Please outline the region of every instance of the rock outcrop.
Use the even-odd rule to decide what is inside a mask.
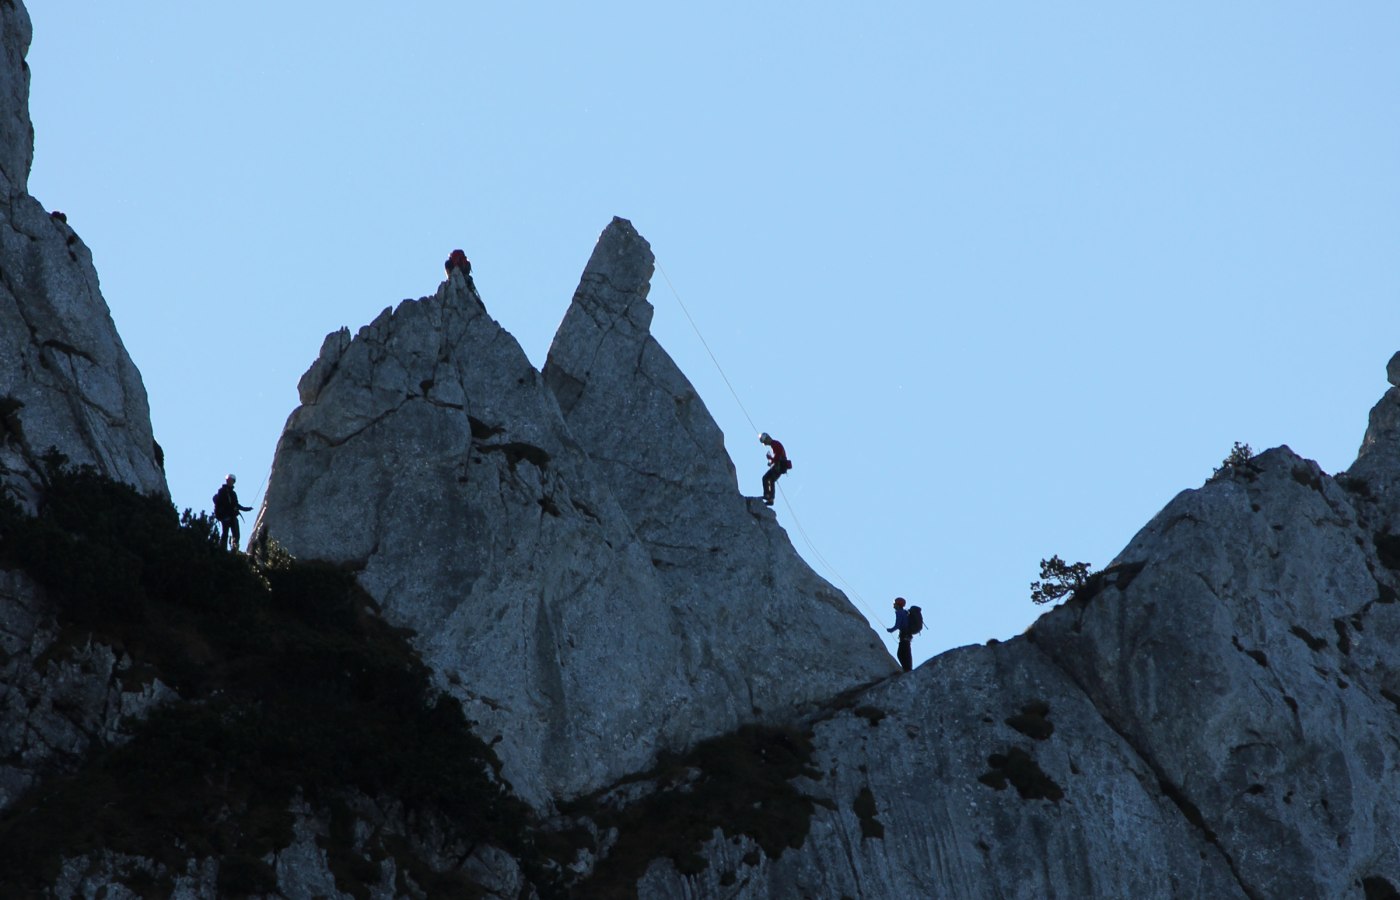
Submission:
[[[1090,585],[1011,642],[954,650],[852,701],[860,705],[814,724],[819,779],[804,786],[821,801],[803,847],[767,861],[742,842],[712,840],[704,873],[681,877],[669,862],[653,864],[640,895],[757,898],[824,896],[1080,896],[1300,898],[1393,896],[1400,879],[1400,853],[1393,838],[1400,813],[1400,556],[1387,526],[1400,514],[1400,495],[1386,489],[1400,459],[1393,388],[1376,408],[1356,467],[1335,480],[1285,447],[1262,454],[1173,499]]]
[[[90,254],[60,213],[48,214],[27,192],[34,138],[28,110],[29,70],[24,60],[31,38],[30,18],[21,3],[0,3],[0,496],[31,507],[44,474],[43,457],[52,447],[75,464],[91,465],[104,474],[148,492],[166,492],[164,476],[157,462],[145,391],[117,333],[99,289]],[[163,685],[126,684],[131,660],[123,652],[89,640],[60,654],[54,650],[61,641],[43,591],[22,572],[0,571],[0,810],[45,774],[77,765],[90,748],[118,739],[123,717],[139,717],[165,697]]]
[[[853,686],[853,678],[889,674],[889,657],[867,623],[842,594],[816,575],[797,554],[769,508],[741,495],[723,437],[696,391],[649,332],[653,309],[647,299],[655,262],[648,244],[626,220],[614,219],[599,239],[542,370],[570,429],[623,509],[650,558],[667,600],[679,616],[689,659],[702,662],[689,671],[690,691],[699,706],[731,706],[730,723],[748,719],[749,709],[786,709],[796,702],[822,700]]]
[[[60,213],[49,214],[26,191],[33,150],[33,134],[28,111],[29,70],[24,60],[31,36],[29,17],[22,4],[0,3],[0,361],[0,476],[16,475],[6,483],[27,502],[42,474],[41,455],[53,447],[75,464],[91,464],[102,473],[146,491],[167,491],[153,436],[144,386],[118,335],[100,291],[90,252]]]
[[[89,639],[80,646],[58,652],[61,641],[42,590],[21,572],[0,571],[0,811],[8,807],[45,773],[77,767],[90,748],[121,740],[123,719],[139,718],[173,694],[161,682],[145,683],[133,676],[130,656]]]
[[[456,272],[434,296],[388,309],[352,338],[347,329],[331,334],[299,386],[302,405],[288,418],[256,529],[296,555],[350,564],[393,622],[414,629],[418,648],[488,736],[497,736],[508,779],[536,804],[598,787],[649,764],[659,748],[680,748],[756,717],[790,715],[794,708],[888,674],[893,667],[866,622],[797,558],[769,514],[746,509],[716,427],[688,385],[637,320],[629,334],[663,370],[662,380],[627,387],[630,411],[576,401],[567,423],[544,379]],[[632,274],[622,292],[644,295],[651,253],[624,222],[606,232],[555,347],[584,346],[591,338],[577,318],[588,315],[598,280]],[[638,434],[652,460],[683,452],[684,460],[654,498],[642,500],[618,472],[616,457],[592,458],[608,430]],[[667,533],[655,523],[655,502],[697,512],[696,524]],[[681,445],[677,422],[705,441],[699,453]],[[722,511],[699,515],[714,502]]]

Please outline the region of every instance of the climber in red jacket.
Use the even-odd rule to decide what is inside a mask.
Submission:
[[[773,506],[776,483],[779,477],[792,468],[792,463],[788,458],[782,444],[765,432],[761,434],[759,438],[760,442],[769,448],[767,459],[770,465],[762,479],[763,487],[763,502],[769,506]]]
[[[461,271],[470,289],[475,290],[471,274],[471,263],[462,249],[454,249],[446,260],[444,266],[449,280],[454,269]]]

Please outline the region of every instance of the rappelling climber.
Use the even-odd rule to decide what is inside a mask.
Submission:
[[[467,283],[468,287],[475,291],[474,285],[471,275],[471,263],[462,249],[453,249],[444,264],[446,275],[450,278],[454,269],[461,271]]]
[[[792,463],[788,458],[781,443],[765,432],[759,436],[759,441],[770,449],[766,459],[770,465],[762,479],[763,489],[763,500],[766,505],[772,506],[774,502],[775,487],[778,478],[792,468]]]
[[[252,507],[240,505],[234,487],[236,476],[230,473],[223,484],[213,498],[215,519],[223,526],[220,541],[224,548],[237,551],[240,547],[239,530],[239,518],[242,511],[251,511]]]

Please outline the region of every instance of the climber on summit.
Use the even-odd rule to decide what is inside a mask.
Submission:
[[[239,518],[242,511],[251,511],[252,507],[240,505],[234,486],[237,477],[230,473],[225,481],[213,498],[215,519],[222,525],[220,540],[225,549],[232,548],[235,552],[240,548],[239,529]]]
[[[444,264],[446,273],[449,278],[454,269],[461,271],[470,289],[475,290],[471,274],[471,263],[462,249],[453,249]]]
[[[759,436],[760,443],[770,448],[766,458],[770,466],[762,478],[763,490],[763,500],[766,505],[773,506],[775,490],[777,479],[793,467],[781,443],[765,432]]]
[[[899,639],[897,651],[897,658],[904,672],[912,671],[912,662],[911,643],[912,633],[910,629],[909,614],[905,609],[906,601],[903,597],[897,597],[893,603],[895,614],[895,623],[893,627],[887,629],[887,632],[899,631]]]

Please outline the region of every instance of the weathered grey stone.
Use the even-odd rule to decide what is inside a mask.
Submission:
[[[266,859],[275,871],[279,896],[295,900],[318,898],[353,900],[354,896],[339,889],[326,852],[321,845],[328,832],[327,824],[304,802],[293,803],[294,822],[292,843]],[[392,858],[379,860],[380,878],[379,883],[368,886],[368,897],[372,900],[392,900],[400,894],[395,890],[395,867]]]
[[[659,747],[682,747],[756,717],[791,715],[796,707],[889,673],[895,667],[863,619],[800,560],[767,511],[750,510],[739,493],[718,430],[689,385],[647,333],[645,320],[624,339],[643,345],[650,361],[638,372],[584,386],[570,416],[589,437],[583,446],[516,342],[493,321],[461,275],[454,274],[433,297],[387,309],[353,338],[344,330],[331,334],[298,387],[302,401],[283,433],[258,526],[294,554],[351,563],[392,620],[415,629],[420,650],[489,738],[498,735],[507,779],[535,803],[597,787],[648,764]],[[601,243],[555,346],[570,345],[570,321],[608,311],[589,305],[635,294],[651,272],[650,253],[629,226],[614,224]],[[633,462],[659,470],[654,460],[681,453],[680,479],[670,474],[645,498],[618,468],[622,463],[599,438],[625,414],[592,398],[603,388],[615,389],[646,449]],[[581,348],[591,337],[582,332],[571,343]],[[610,345],[599,353],[632,352]]]
[[[1011,642],[944,653],[909,675],[853,698],[857,708],[814,726],[823,778],[807,788],[837,806],[818,810],[805,846],[750,868],[725,840],[708,845],[709,869],[685,879],[666,863],[654,863],[643,882],[642,896],[749,897],[861,896],[1018,897],[1073,896],[1310,898],[1361,896],[1361,885],[1400,884],[1400,853],[1393,839],[1400,813],[1400,607],[1364,520],[1377,511],[1284,446],[1171,501],[1091,586]],[[1063,793],[1062,799],[1024,799],[1012,788],[996,791],[992,754],[1007,758],[1016,747]],[[883,837],[864,836],[852,798],[868,787]],[[1038,734],[1010,720],[1033,703],[1045,703],[1054,732]]]
[[[150,860],[104,850],[93,855],[65,860],[59,877],[51,888],[48,896],[65,900],[141,900],[150,894],[144,890],[139,893],[126,886],[128,880],[166,879],[170,885],[169,893],[164,895],[171,900],[212,900],[220,895],[217,889],[218,863],[212,859],[190,860],[184,872],[171,872]]]
[[[615,218],[601,235],[551,347],[542,375],[555,394],[569,427],[608,484],[646,548],[669,602],[680,618],[691,659],[711,661],[695,668],[690,688],[701,708],[729,707],[731,725],[752,717],[752,709],[784,709],[801,702],[823,699],[857,684],[889,676],[897,668],[869,625],[841,593],[816,575],[797,554],[770,509],[741,495],[722,434],[697,393],[649,331],[653,310],[647,299],[655,262],[649,246],[628,221]]]
[[[537,802],[606,782],[647,763],[659,745],[684,741],[693,731],[677,623],[657,586],[650,561],[516,342],[492,319],[461,276],[456,274],[432,297],[387,309],[351,340],[333,333],[301,385],[304,403],[292,414],[279,444],[259,525],[295,555],[351,563],[391,620],[417,631],[416,644],[488,739],[499,735],[506,776],[523,795]]]
[[[640,884],[640,897],[800,898],[811,897],[928,897],[981,899],[988,897],[1242,897],[1223,855],[1189,824],[1159,788],[1155,774],[1064,673],[1025,639],[1011,643],[954,650],[861,695],[853,706],[815,724],[816,768],[823,776],[799,785],[819,801],[804,845],[770,860],[746,841],[714,840],[706,846],[707,869],[695,877],[681,877],[668,862],[654,863]],[[1017,757],[1027,773],[1044,781],[1025,785],[1027,797],[1013,780],[996,789],[994,757]],[[1049,708],[1039,719],[1053,726],[1048,736],[1034,737],[1008,723],[1038,702]],[[1062,797],[1035,796],[1039,789]]]
[[[79,647],[60,647],[58,629],[52,621],[42,590],[21,572],[0,570],[0,810],[8,807],[43,774],[73,769],[92,745],[111,745],[125,739],[125,726],[146,716],[152,709],[174,697],[174,691],[160,682],[128,681],[130,658],[91,640]]]
[[[1396,352],[1387,363],[1387,378],[1389,383],[1394,386],[1400,386],[1400,352]]]
[[[92,464],[102,473],[146,491],[166,492],[163,472],[158,464],[144,386],[116,331],[101,293],[88,249],[63,219],[48,214],[26,191],[32,152],[32,133],[27,110],[29,75],[24,59],[31,33],[27,13],[20,3],[0,4],[0,213],[0,479],[25,501],[31,501],[40,470],[39,457],[53,446],[76,464]]]
[[[27,193],[27,182],[32,163],[34,135],[28,107],[29,86],[29,69],[25,60],[32,37],[32,24],[22,2],[0,4],[0,196],[10,197]]]
[[[1400,801],[1400,719],[1381,693],[1396,673],[1393,638],[1400,623],[1394,604],[1380,604],[1375,548],[1359,521],[1353,498],[1316,468],[1284,447],[1258,456],[1249,470],[1179,495],[1126,547],[1118,562],[1144,565],[1127,586],[1055,611],[1034,627],[1030,636],[1086,690],[1106,719],[1190,805],[1255,897],[1338,896],[1375,866],[1394,873],[1400,865],[1393,838]]]
[[[1347,470],[1345,484],[1361,497],[1373,503],[1376,514],[1374,529],[1383,533],[1400,534],[1400,387],[1391,387],[1372,409],[1356,462]],[[1390,377],[1400,356],[1397,352],[1386,368]]]

